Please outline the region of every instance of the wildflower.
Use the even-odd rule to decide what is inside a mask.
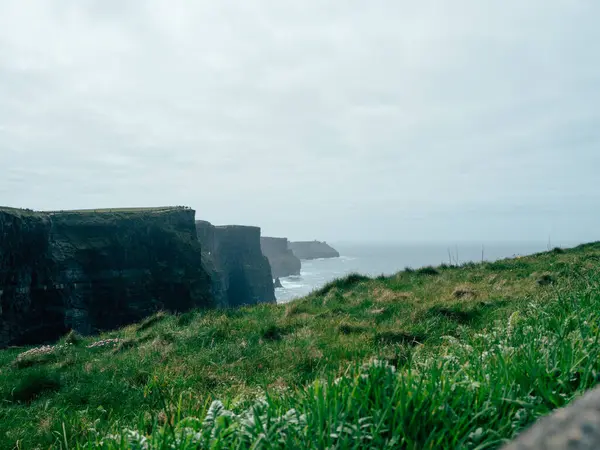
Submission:
[[[484,436],[484,432],[483,428],[477,428],[475,431],[469,434],[469,438],[472,442],[477,443],[481,441]]]
[[[134,430],[126,429],[124,435],[131,449],[140,450],[148,450],[149,446],[148,439],[139,432]]]
[[[481,384],[479,382],[471,380],[469,386],[467,387],[471,390],[476,390],[480,388],[481,386]]]
[[[451,344],[459,344],[459,343],[458,339],[452,336],[446,335],[444,336],[442,336],[441,339],[442,339],[449,342]]]
[[[527,418],[527,411],[523,408],[522,408],[518,410],[515,415],[515,419],[521,421]]]
[[[122,341],[121,339],[117,338],[114,338],[110,339],[106,339],[95,342],[87,346],[87,348],[96,348],[103,347],[111,345],[115,346]]]
[[[46,345],[31,349],[22,353],[17,356],[17,359],[20,360],[30,357],[38,356],[52,353],[63,346],[55,346]]]
[[[374,359],[367,363],[362,365],[361,370],[362,371],[367,371],[372,368],[378,368],[385,369],[389,370],[392,374],[396,372],[396,367],[390,364],[389,363],[389,362],[385,360]]]
[[[448,354],[444,356],[442,358],[450,364],[458,364],[460,361],[458,357],[456,355],[452,354]]]
[[[511,314],[511,315],[508,320],[507,332],[508,336],[511,336],[513,332],[514,328],[516,324],[519,319],[519,313],[520,312],[516,311]]]

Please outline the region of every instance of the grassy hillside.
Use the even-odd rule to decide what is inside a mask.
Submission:
[[[369,279],[355,275],[336,281],[310,296],[287,305],[266,305],[230,311],[199,311],[178,316],[157,315],[144,322],[103,336],[83,339],[71,334],[53,348],[29,349],[23,348],[0,351],[0,448],[212,448],[458,448],[479,449],[496,448],[540,416],[564,404],[596,383],[600,367],[599,348],[600,300],[600,244],[589,245],[493,263],[406,270],[394,276]]]

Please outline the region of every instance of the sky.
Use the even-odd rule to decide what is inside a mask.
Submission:
[[[260,225],[264,235],[335,241],[417,242],[502,241],[580,242],[600,239],[600,26],[600,3],[596,0],[352,0],[338,1],[308,0],[199,1],[167,0],[1,0],[0,5],[0,204],[41,210],[138,206],[188,205],[197,210],[197,217],[218,224]]]

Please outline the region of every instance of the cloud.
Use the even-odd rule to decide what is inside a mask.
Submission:
[[[265,233],[301,238],[358,239],[489,239],[537,238],[542,228],[556,226],[567,238],[582,239],[592,236],[598,216],[589,214],[590,203],[600,199],[595,173],[600,165],[599,141],[600,65],[594,47],[600,36],[596,23],[600,8],[594,1],[407,1],[289,2],[285,1],[221,2],[75,0],[22,2],[9,0],[0,5],[0,196],[7,204],[44,209],[137,205],[190,204],[201,217],[219,223],[262,224]],[[555,214],[568,206],[569,216],[558,223]]]

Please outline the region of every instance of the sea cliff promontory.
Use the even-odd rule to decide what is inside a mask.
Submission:
[[[261,248],[262,252],[268,259],[271,266],[273,279],[295,275],[300,275],[301,269],[301,262],[299,258],[295,256],[293,252],[289,248],[289,242],[287,238],[269,237],[261,237]]]
[[[302,260],[306,260],[326,258],[336,258],[340,256],[339,252],[325,242],[315,240],[313,241],[306,241],[290,242],[289,247],[291,249],[295,256]]]
[[[210,271],[213,282],[213,293],[218,305],[223,306],[237,306],[261,303],[276,303],[271,270],[268,259],[262,254],[260,236],[261,231],[259,227],[235,225],[215,226],[206,221],[197,221],[196,226],[198,237],[204,252],[205,266],[210,265]]]

